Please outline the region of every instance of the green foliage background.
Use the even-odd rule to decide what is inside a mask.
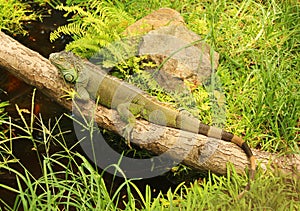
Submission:
[[[202,0],[154,0],[150,1],[138,0],[103,1],[76,1],[66,0],[66,7],[56,1],[50,3],[70,15],[70,24],[53,32],[51,39],[56,39],[62,34],[71,34],[74,40],[66,48],[87,57],[98,51],[102,47],[122,37],[122,33],[128,25],[161,7],[169,7],[175,9],[181,13],[190,29],[199,34],[220,54],[220,63],[217,73],[221,79],[226,98],[227,108],[227,122],[226,129],[238,135],[244,136],[251,146],[267,151],[299,154],[300,132],[300,88],[299,77],[300,9],[299,0],[273,0],[269,1],[249,0],[242,1],[234,0],[220,0],[216,1]],[[61,131],[59,119],[53,127],[58,128],[59,133],[43,124],[43,120],[35,118],[32,113],[28,123],[19,109],[18,111],[25,128],[13,123],[7,117],[3,109],[8,104],[1,102],[0,107],[0,135],[1,141],[0,150],[1,158],[6,162],[0,162],[1,171],[7,170],[17,175],[17,189],[0,183],[0,187],[18,194],[14,206],[5,205],[6,210],[17,210],[22,207],[26,210],[56,210],[61,207],[67,209],[71,207],[83,210],[97,209],[102,210],[119,210],[115,204],[119,201],[122,187],[127,190],[128,202],[124,202],[125,210],[137,210],[137,205],[142,206],[141,210],[300,210],[300,181],[276,172],[259,170],[249,192],[241,199],[236,198],[248,180],[246,176],[241,176],[236,173],[233,167],[229,166],[227,176],[222,177],[210,173],[208,178],[191,184],[181,184],[174,190],[170,190],[165,194],[159,193],[158,197],[152,197],[153,190],[148,185],[142,193],[131,180],[126,180],[114,193],[107,190],[102,176],[84,156],[73,152],[64,145],[64,131]],[[46,153],[40,159],[43,175],[39,178],[35,178],[25,169],[20,173],[6,164],[19,161],[14,155],[11,147],[13,141],[20,141],[26,139],[31,140],[35,146],[38,141],[44,144],[47,153],[50,140],[64,147],[64,151],[51,155]],[[36,16],[26,16],[27,8],[26,4],[10,0],[0,2],[1,20],[0,23],[1,29],[14,33],[24,33],[19,22]],[[39,121],[39,131],[44,132],[43,140],[34,140],[33,121]],[[13,136],[8,128],[19,128],[23,135]],[[53,165],[60,165],[62,172],[54,172]],[[68,159],[67,164],[59,162],[63,159]],[[116,171],[121,171],[116,164]],[[76,166],[76,172],[71,166]]]

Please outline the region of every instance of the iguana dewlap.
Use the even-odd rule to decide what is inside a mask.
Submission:
[[[250,180],[253,180],[256,168],[256,163],[254,155],[246,142],[239,137],[232,134],[221,129],[201,123],[201,121],[185,112],[176,110],[172,108],[167,107],[136,87],[109,75],[99,67],[74,55],[73,53],[64,51],[50,54],[49,60],[57,67],[62,74],[65,80],[71,83],[75,83],[76,89],[79,95],[82,100],[88,100],[91,98],[95,99],[99,96],[99,103],[104,106],[110,108],[117,109],[122,119],[126,120],[131,128],[134,126],[136,115],[153,123],[175,128],[191,132],[205,135],[211,137],[234,143],[243,149],[250,161]]]

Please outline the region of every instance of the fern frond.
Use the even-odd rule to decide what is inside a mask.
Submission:
[[[83,57],[90,57],[96,53],[100,51],[101,47],[99,46],[104,46],[108,44],[107,40],[108,40],[107,36],[91,36],[89,33],[88,35],[79,39],[75,40],[67,45],[66,48],[67,51],[71,51],[78,55],[79,55]]]
[[[82,37],[86,34],[86,27],[79,23],[78,23],[74,22],[76,23],[71,23],[67,25],[61,26],[58,27],[55,31],[50,33],[50,40],[51,42],[59,38],[61,35],[62,34],[75,36]]]
[[[83,37],[83,38],[76,40],[70,43],[66,46],[66,50],[68,51],[72,51],[73,52],[77,55],[86,57],[90,57],[100,50],[96,40],[91,39],[86,37]]]
[[[67,25],[58,27],[55,31],[50,34],[50,40],[53,41],[59,38],[62,34],[71,35],[74,40],[73,43],[68,44],[67,48],[72,51],[76,53],[80,52],[81,56],[86,56],[91,53],[87,53],[88,50],[94,51],[115,41],[120,39],[122,33],[128,25],[132,23],[135,20],[125,12],[124,8],[116,6],[115,4],[110,1],[105,1],[89,0],[91,1],[82,2],[80,6],[77,5],[73,6],[66,6],[60,5],[56,7],[56,9],[65,11],[66,15],[72,14],[72,18],[68,21],[73,21]]]
[[[67,17],[70,13],[74,13],[79,15],[80,16],[88,16],[91,14],[87,12],[84,9],[79,6],[75,5],[76,6],[69,6],[59,5],[54,8],[61,11],[65,11],[67,13],[63,16]]]

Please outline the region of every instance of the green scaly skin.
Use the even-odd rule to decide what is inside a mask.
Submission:
[[[72,54],[74,53],[62,51],[63,52],[54,53],[50,55],[49,59],[58,69],[62,74],[66,82],[75,83],[76,90],[81,100],[86,100],[99,98],[99,103],[103,106],[117,110],[122,119],[128,123],[126,130],[128,139],[131,137],[128,135],[134,126],[136,121],[135,117],[138,115],[142,118],[153,123],[205,135],[209,137],[220,139],[226,141],[235,143],[243,149],[250,161],[250,178],[249,183],[246,187],[247,191],[250,187],[250,180],[254,179],[256,167],[256,160],[252,152],[247,143],[237,136],[218,128],[201,123],[201,121],[190,115],[185,111],[180,111],[167,107],[136,87],[109,75],[100,68]]]

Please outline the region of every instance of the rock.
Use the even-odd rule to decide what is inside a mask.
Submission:
[[[183,17],[176,11],[172,9],[168,8],[162,8],[158,10],[157,10],[134,23],[125,30],[125,34],[130,36],[141,35],[153,30],[157,29],[163,26],[172,25],[184,25],[185,23]]]
[[[169,25],[171,26],[162,27],[156,30],[151,31],[147,34],[150,35],[157,35],[155,34],[164,35],[169,35],[174,36],[180,40],[186,41],[188,44],[193,46],[197,48],[202,52],[200,56],[203,56],[202,60],[203,64],[202,68],[206,68],[209,66],[211,69],[210,58],[210,51],[211,47],[206,43],[200,39],[203,39],[198,35],[187,28],[186,26],[182,25]],[[215,70],[218,66],[219,55],[218,53],[214,51],[213,54],[213,58],[214,68]]]
[[[149,69],[150,72],[155,72],[154,77],[161,86],[170,91],[181,91],[186,89],[185,82],[193,83],[196,86],[202,83],[209,78],[213,69],[217,69],[218,65],[219,55],[216,51],[211,52],[211,48],[208,44],[201,40],[201,37],[187,28],[182,18],[178,12],[171,9],[164,8],[158,10],[138,21],[127,29],[127,32],[131,32],[135,31],[140,33],[149,32],[141,37],[142,40],[138,48],[138,55],[149,55],[151,60],[155,62],[161,68],[157,69]]]
[[[189,30],[183,25],[170,25],[154,30],[143,36],[139,49],[139,55],[150,55],[151,60],[155,61],[157,65],[163,64],[154,77],[161,86],[168,90],[176,91],[180,91],[185,88],[185,80],[197,86],[210,77],[212,68],[217,69],[219,56],[217,52],[212,53],[213,58],[211,60],[210,50],[210,46],[201,40],[200,36]],[[213,66],[210,61],[213,60]]]

